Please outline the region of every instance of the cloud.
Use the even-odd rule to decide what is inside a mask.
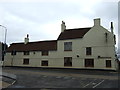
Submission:
[[[51,21],[53,19],[57,19],[63,17],[67,17],[69,15],[74,15],[79,7],[75,4],[69,3],[71,4],[62,3],[58,3],[54,2],[56,3],[22,3],[18,4],[20,3],[16,3],[8,4],[10,3],[4,4],[3,3],[4,9],[5,9],[10,13],[14,14],[22,18],[27,19],[33,21],[41,22],[39,21],[43,22],[42,23],[50,20]]]
[[[103,23],[102,23],[105,27],[109,28],[110,27],[109,24],[110,21],[114,21],[115,23],[115,30],[116,28],[116,21],[117,13],[117,9],[116,4],[118,3],[101,2],[101,0],[77,0],[46,0],[37,0],[39,1],[33,0],[28,1],[26,0],[24,1],[20,0],[16,0],[12,2],[6,1],[6,0],[0,3],[0,22],[1,24],[6,26],[8,30],[7,39],[7,41],[9,44],[15,42],[23,42],[24,38],[27,35],[25,34],[30,34],[30,41],[36,41],[50,39],[57,39],[58,34],[59,35],[61,27],[60,28],[61,22],[63,19],[66,23],[67,28],[72,28],[89,27],[93,26],[93,19],[97,17],[99,17],[102,19]]]
[[[95,8],[96,6],[95,10],[96,12],[95,11],[96,15],[102,16],[106,18],[115,19],[118,17],[118,3],[114,2],[102,2],[98,4],[96,4]]]

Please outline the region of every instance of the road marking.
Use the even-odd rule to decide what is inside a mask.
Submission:
[[[16,80],[12,82],[12,86],[16,81]]]
[[[42,77],[46,77],[48,76],[44,76]]]
[[[57,76],[56,78],[61,78],[61,76]]]
[[[64,79],[68,79],[72,77],[65,76]]]
[[[117,72],[109,72],[112,73],[119,73]]]
[[[101,83],[105,81],[103,80],[91,88],[94,88],[101,84]]]
[[[74,79],[76,78],[71,78]]]
[[[94,85],[97,83],[92,83]]]
[[[96,79],[94,79],[94,80],[82,87],[84,88],[93,83]]]

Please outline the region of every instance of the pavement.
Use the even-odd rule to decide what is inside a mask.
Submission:
[[[16,75],[10,73],[2,72],[0,74],[0,89],[5,88],[7,88],[15,83],[17,79]]]

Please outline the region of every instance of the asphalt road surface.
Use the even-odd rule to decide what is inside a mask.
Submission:
[[[3,70],[3,72],[11,73],[16,75],[17,77],[17,82],[13,85],[8,88],[120,88],[119,81],[118,79],[120,75],[118,72],[111,71],[107,71],[89,70],[82,70],[64,69],[52,69],[34,68],[27,68],[9,67],[4,67]]]

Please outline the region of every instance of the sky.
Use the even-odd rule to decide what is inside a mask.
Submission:
[[[62,21],[64,21],[67,29],[75,28],[92,27],[93,25],[93,19],[97,18],[101,18],[101,25],[110,31],[110,22],[113,22],[114,28],[114,33],[116,34],[117,38],[117,44],[118,42],[118,1],[120,0],[0,0],[0,25],[2,25],[6,27],[7,29],[7,36],[6,41],[8,45],[12,43],[24,42],[24,39],[28,33],[29,35],[30,42],[36,41],[49,40],[56,40],[61,31],[61,25]],[[5,38],[5,28],[1,27],[0,28],[0,41],[3,42],[4,42]]]

